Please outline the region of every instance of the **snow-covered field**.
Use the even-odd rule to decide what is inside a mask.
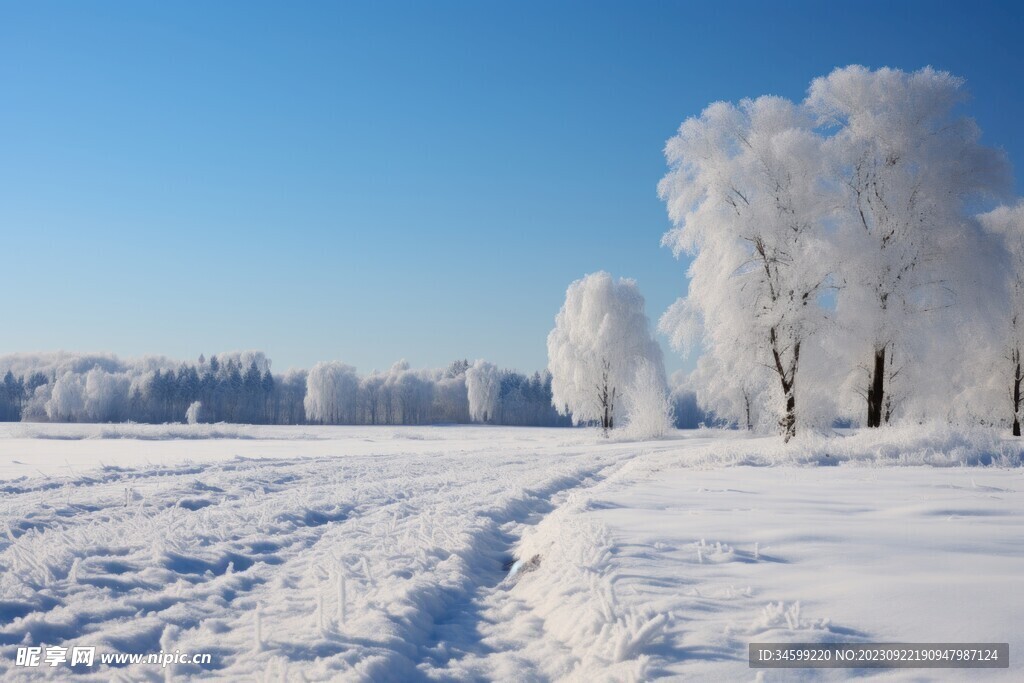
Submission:
[[[746,655],[748,641],[1010,642],[1010,670],[858,671],[856,675],[884,680],[1021,680],[1024,645],[1024,476],[1020,445],[989,432],[921,428],[802,439],[789,446],[728,432],[698,431],[645,443],[601,439],[587,430],[467,427],[391,428],[13,424],[0,427],[0,677],[65,679],[70,667],[14,667],[18,645],[96,645],[99,651],[212,653],[212,665],[77,667],[81,680],[157,680],[193,677],[256,680],[637,680],[668,676],[697,680],[754,680]],[[846,679],[854,671],[772,670],[763,680]]]

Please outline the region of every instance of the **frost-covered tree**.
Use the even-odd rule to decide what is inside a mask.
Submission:
[[[411,371],[407,371],[395,378],[394,387],[394,395],[398,403],[401,424],[426,424],[432,421],[431,411],[436,392],[436,386],[430,374]]]
[[[706,353],[699,358],[695,369],[689,376],[687,384],[693,387],[698,405],[718,422],[735,425],[748,431],[769,431],[778,426],[777,411],[771,409],[778,401],[772,402],[774,384],[770,369],[763,366],[750,366],[746,358],[735,354],[731,360],[741,363],[746,369],[739,371],[722,366],[715,355]]]
[[[122,420],[127,412],[128,392],[130,385],[130,379],[126,373],[110,373],[99,367],[95,367],[85,375],[84,392],[84,412],[87,419],[94,422],[114,422]]]
[[[46,416],[52,421],[75,421],[84,419],[85,411],[85,384],[83,375],[67,371],[53,384],[52,391],[45,407]]]
[[[673,425],[673,409],[666,384],[663,370],[647,359],[642,359],[637,366],[634,377],[624,396],[626,424],[626,431],[632,438],[643,439],[658,438],[664,436]]]
[[[465,371],[455,375],[451,375],[452,366],[447,370],[438,373],[434,378],[432,396],[433,400],[426,421],[430,423],[465,423],[470,421],[469,414],[469,407]]]
[[[384,375],[375,371],[361,379],[359,391],[360,403],[360,421],[365,424],[375,425],[383,423],[384,407],[384,386],[386,379]]]
[[[198,424],[200,420],[202,405],[201,401],[195,401],[190,404],[186,412],[186,423],[191,425]]]
[[[304,404],[307,420],[327,424],[353,424],[355,417],[359,380],[354,367],[335,361],[317,363],[310,371],[307,377],[306,394]]]
[[[1021,414],[1024,409],[1024,359],[1022,355],[1024,351],[1024,199],[1013,206],[1002,206],[979,217],[983,226],[1002,241],[1007,259],[1006,266],[1001,270],[1003,281],[1005,304],[1002,317],[991,325],[990,330],[995,336],[996,357],[992,363],[986,363],[990,375],[995,375],[995,381],[1005,413],[1012,419],[1012,432],[1014,436],[1021,436]]]
[[[812,82],[806,104],[828,137],[826,143],[831,175],[844,195],[837,221],[836,246],[841,255],[837,315],[842,322],[834,349],[849,349],[848,367],[856,368],[853,382],[866,402],[866,426],[877,427],[889,420],[897,407],[892,382],[911,374],[907,367],[921,361],[915,344],[928,333],[922,327],[927,314],[951,305],[959,284],[951,275],[959,250],[972,248],[956,241],[963,237],[964,205],[970,199],[999,190],[1007,185],[1007,164],[1003,154],[980,144],[980,131],[972,119],[957,115],[955,107],[965,99],[962,79],[928,68],[909,73],[894,69],[871,70],[851,65]]]
[[[26,384],[24,377],[16,377],[9,368],[4,375],[3,380],[0,384],[0,421],[20,421],[27,395]]]
[[[274,386],[274,422],[278,424],[300,424],[305,420],[304,399],[308,373],[304,370],[292,369],[277,377]],[[204,411],[202,417],[204,421],[210,421]]]
[[[500,373],[496,365],[480,359],[466,370],[466,387],[468,396],[470,417],[474,422],[487,422],[495,417],[500,388]]]
[[[624,414],[623,395],[632,382],[641,363],[647,360],[665,380],[661,349],[651,336],[648,319],[644,310],[644,300],[634,280],[624,279],[615,280],[607,272],[596,272],[574,282],[568,288],[564,304],[556,317],[555,326],[547,338],[549,367],[552,377],[552,403],[561,414],[571,414],[573,423],[599,423],[607,433]]]
[[[714,359],[704,367],[728,372],[732,376],[717,378],[705,386],[720,386],[723,393],[742,394],[747,407],[742,422],[751,427],[750,401],[769,402],[786,441],[797,433],[799,381],[810,341],[826,320],[819,299],[830,278],[830,256],[824,225],[830,206],[830,190],[824,178],[822,139],[813,131],[813,123],[799,105],[778,97],[762,97],[755,100],[710,105],[699,117],[687,119],[665,148],[670,170],[658,187],[675,227],[662,238],[678,258],[683,251],[693,255],[688,296],[674,304],[662,319],[660,327],[672,337],[675,345],[686,350],[699,344]],[[774,377],[770,394],[749,395],[746,391],[764,388],[763,367]]]

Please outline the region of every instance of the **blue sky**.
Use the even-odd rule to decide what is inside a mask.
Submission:
[[[527,2],[215,2],[0,2],[0,231],[4,281],[0,352],[64,349],[191,357],[224,349],[265,349],[278,370],[339,358],[367,372],[405,356],[414,366],[437,366],[467,356],[529,371],[546,365],[545,339],[569,281],[600,269],[639,280],[652,321],[686,289],[685,267],[658,243],[669,224],[655,188],[665,169],[661,148],[682,121],[712,102],[770,93],[800,99],[812,78],[849,63],[915,69],[928,64],[966,77],[985,142],[1005,148],[1016,168],[1024,165],[1024,47],[1024,10],[1015,2],[743,2]],[[669,370],[691,366],[666,349]]]

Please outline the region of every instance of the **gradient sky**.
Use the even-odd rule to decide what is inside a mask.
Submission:
[[[531,371],[546,365],[545,339],[570,281],[598,269],[637,279],[653,320],[686,289],[685,266],[658,244],[669,224],[655,187],[666,169],[661,149],[680,123],[712,102],[772,93],[800,100],[812,78],[849,63],[917,69],[928,64],[966,77],[985,142],[1005,148],[1018,170],[1024,165],[1024,10],[1019,2],[528,2],[0,2],[0,256],[4,283],[0,321],[0,352],[66,349],[193,358],[203,351],[265,349],[277,370],[338,358],[366,372],[405,357],[415,366],[437,366],[466,356]],[[669,370],[691,366],[666,349]]]

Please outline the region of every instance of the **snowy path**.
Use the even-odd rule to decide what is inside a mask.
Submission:
[[[59,426],[56,439],[0,433],[0,465],[16,476],[0,483],[0,679],[62,678],[68,670],[14,668],[18,644],[98,645],[100,651],[151,652],[178,650],[213,654],[212,666],[176,665],[169,673],[149,664],[80,671],[82,680],[160,680],[199,676],[229,680],[640,680],[664,676],[693,680],[753,680],[744,657],[750,640],[1010,641],[1011,657],[1024,650],[1021,615],[1024,611],[1024,480],[1021,468],[884,466],[906,462],[1009,461],[1019,456],[997,443],[980,447],[943,435],[895,446],[851,438],[821,451],[811,444],[783,451],[772,442],[709,432],[657,443],[615,443],[585,431],[448,428],[402,430],[306,428],[297,431],[232,428],[216,438],[159,440],[169,428],[126,427],[99,439],[96,426]],[[870,675],[882,680],[963,680],[965,672],[913,671]],[[764,680],[843,680],[845,671],[768,671]],[[1021,667],[977,673],[977,680],[1019,680]],[[835,460],[850,463],[839,467],[794,466]],[[774,467],[735,466],[768,459]]]
[[[540,622],[544,636],[527,640],[521,658],[546,665],[539,678],[642,680],[667,677],[689,680],[752,680],[755,676],[746,663],[749,642],[1010,642],[1010,670],[765,670],[760,681],[845,680],[851,677],[906,681],[1022,680],[1024,643],[1024,472],[1018,467],[705,467],[707,459],[732,458],[734,447],[718,448],[693,441],[675,450],[643,454],[595,486],[573,492],[564,505],[527,532],[516,550],[521,557],[542,557],[541,570],[524,576],[513,595],[492,601],[490,615],[502,615],[494,637]],[[462,677],[495,669],[493,660],[466,665]],[[571,655],[560,662],[551,642],[565,643]]]
[[[421,439],[387,439],[389,454],[293,459],[201,458],[209,462],[135,468],[119,466],[82,474],[11,481],[4,484],[0,549],[0,653],[0,672],[7,676],[28,671],[8,668],[17,644],[95,645],[120,651],[147,652],[172,649],[214,653],[214,669],[202,673],[230,678],[272,672],[275,679],[291,669],[309,679],[329,679],[342,674],[373,680],[410,680],[476,646],[474,597],[501,581],[519,526],[550,510],[558,493],[593,484],[636,452],[635,445],[571,446],[552,444],[549,434],[545,445],[508,438],[496,445],[480,438],[465,449],[433,443],[423,452]],[[176,442],[181,449],[260,452],[260,442]],[[163,676],[150,665],[126,667],[123,680]],[[145,448],[147,441],[99,441],[111,447]],[[56,441],[65,452],[81,444],[94,449],[96,441]],[[198,668],[180,665],[175,675],[200,674]],[[366,446],[352,442],[348,452]]]

